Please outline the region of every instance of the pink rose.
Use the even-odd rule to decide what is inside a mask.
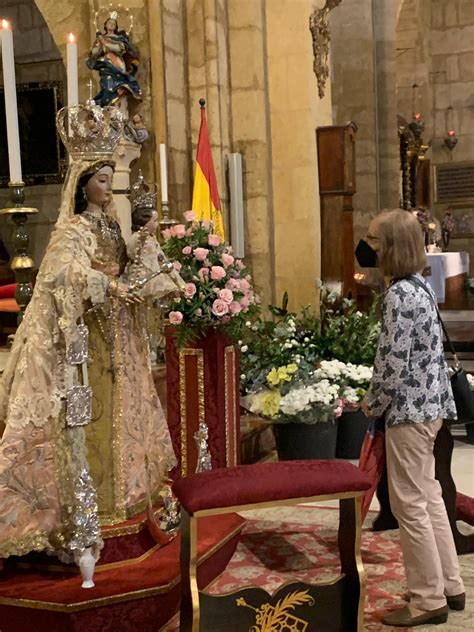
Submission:
[[[186,236],[186,229],[184,225],[182,224],[177,224],[170,229],[171,231],[171,235],[178,238],[182,238]]]
[[[236,314],[240,313],[240,312],[242,308],[239,302],[235,301],[234,300],[231,304],[230,302],[229,309],[230,313],[235,315]]]
[[[245,279],[241,279],[240,284],[240,288],[243,290],[248,290],[250,289],[250,285],[247,279],[243,278]]]
[[[186,298],[192,298],[195,294],[197,290],[196,285],[193,283],[186,283],[184,290],[184,294]]]
[[[233,294],[231,290],[227,289],[223,289],[219,291],[219,298],[223,300],[225,302],[230,305],[233,301]]]
[[[173,264],[174,268],[178,273],[180,272],[182,268],[182,264],[180,262],[176,261],[174,261]]]
[[[196,248],[194,252],[194,256],[197,261],[204,261],[206,258],[209,252],[209,250],[204,248],[200,247]]]
[[[187,211],[183,214],[185,219],[187,222],[191,222],[195,221],[196,217],[196,215],[194,211],[192,210],[188,210],[190,211]]]
[[[211,246],[218,247],[221,242],[221,237],[215,234],[210,234],[208,237],[208,244]]]
[[[226,253],[223,253],[221,257],[221,261],[226,268],[234,263],[234,257]]]
[[[224,278],[226,276],[226,272],[224,268],[220,266],[212,266],[211,269],[211,278],[214,280],[220,280]]]
[[[211,229],[212,225],[212,222],[207,220],[203,220],[201,223],[201,227],[206,230],[207,230]]]
[[[213,302],[212,309],[212,313],[218,317],[222,317],[223,316],[229,312],[229,308],[228,304],[224,301],[222,299],[218,298]]]
[[[177,311],[172,311],[171,313],[170,311],[168,318],[169,318],[169,322],[173,325],[180,325],[183,320],[183,315],[181,312]]]
[[[240,281],[234,278],[232,278],[228,280],[225,287],[233,291],[241,289],[240,288]]]
[[[207,268],[201,268],[198,272],[199,278],[203,281],[207,279],[209,275],[209,269]]]
[[[162,234],[165,240],[168,240],[172,237],[170,229],[164,229],[162,232]]]
[[[248,308],[250,303],[248,298],[247,296],[243,296],[239,301],[242,308],[243,309]]]
[[[187,256],[191,254],[192,252],[192,250],[191,246],[186,246],[182,249],[182,253]]]

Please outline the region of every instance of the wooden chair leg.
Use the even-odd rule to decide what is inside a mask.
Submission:
[[[474,535],[465,535],[460,532],[457,525],[456,514],[456,487],[451,472],[451,466],[454,441],[448,426],[445,421],[438,434],[434,445],[435,465],[435,475],[441,486],[443,498],[445,504],[458,555],[474,552]]]
[[[351,629],[361,632],[363,628],[363,620],[365,596],[365,576],[361,556],[361,534],[362,530],[361,515],[361,498],[351,498],[339,500],[340,511],[338,535],[338,544],[341,566],[341,573],[345,575],[344,603],[348,610],[348,619],[352,622]]]
[[[199,593],[197,583],[197,519],[190,515],[183,509],[181,509],[181,553],[180,557],[181,581],[180,632],[199,632],[200,613],[199,606]]]

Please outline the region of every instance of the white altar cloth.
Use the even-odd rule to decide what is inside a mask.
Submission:
[[[469,271],[469,254],[465,252],[447,252],[445,253],[432,253],[426,255],[427,260],[427,264],[431,269],[431,275],[426,277],[427,280],[436,294],[438,302],[445,303],[445,287],[447,278],[470,272]]]

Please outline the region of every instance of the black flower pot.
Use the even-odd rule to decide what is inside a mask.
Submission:
[[[368,427],[369,421],[361,410],[347,412],[343,412],[338,421],[337,436],[336,457],[343,459],[359,459],[362,444],[364,440]]]
[[[314,459],[331,459],[335,458],[336,451],[337,431],[337,423],[333,421],[310,424],[304,423],[273,423],[273,428],[277,449],[279,461],[293,460]]]

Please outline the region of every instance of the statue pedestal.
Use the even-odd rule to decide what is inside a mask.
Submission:
[[[114,154],[114,158],[116,165],[113,182],[113,189],[114,197],[117,213],[117,218],[120,225],[123,237],[126,243],[130,240],[131,234],[131,205],[126,193],[130,185],[130,166],[140,157],[141,151],[141,145],[122,138]]]

